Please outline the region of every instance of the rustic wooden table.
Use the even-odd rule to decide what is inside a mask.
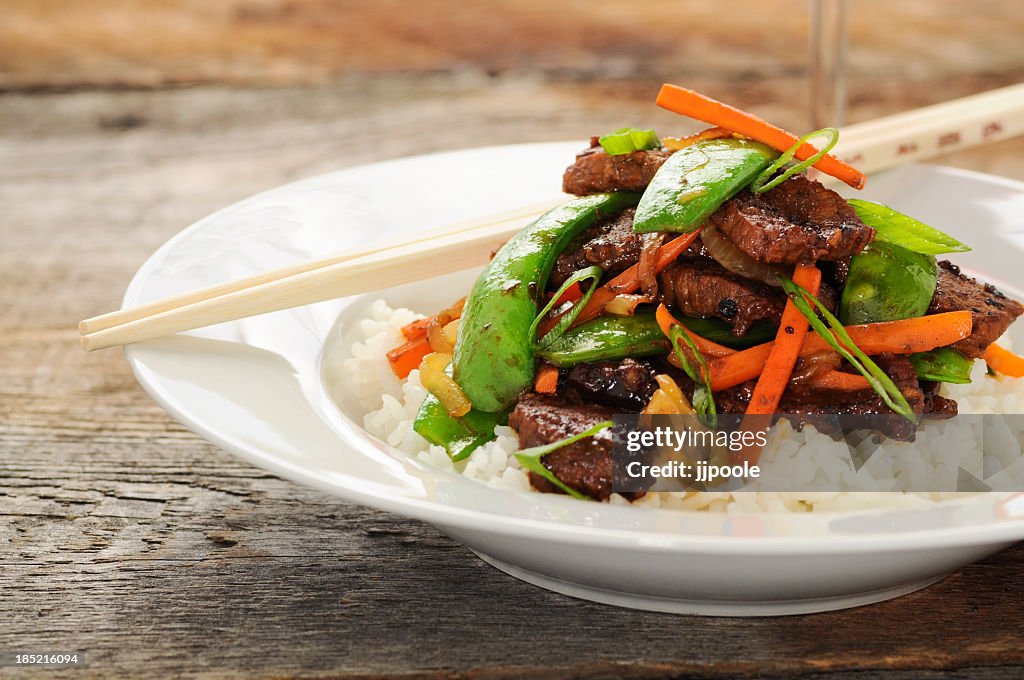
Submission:
[[[537,589],[498,572],[426,524],[348,504],[277,478],[214,449],[175,423],[138,388],[118,350],[85,354],[77,348],[77,320],[115,307],[132,273],[153,250],[180,229],[218,207],[284,181],[348,165],[446,147],[582,137],[629,122],[667,127],[669,119],[649,106],[650,86],[637,86],[609,108],[607,87],[481,76],[458,79],[352,80],[320,89],[249,90],[213,86],[186,90],[15,94],[0,97],[0,579],[0,651],[78,650],[86,656],[86,675],[133,677],[490,677],[866,677],[884,671],[901,678],[1024,676],[1024,548],[1015,548],[962,570],[934,587],[892,602],[842,612],[775,619],[714,619],[641,613],[583,602]],[[1018,141],[950,156],[944,162],[1024,179],[1024,143]],[[855,118],[937,98],[917,90],[857,102]],[[798,109],[753,87],[751,99],[792,122]],[[52,673],[77,678],[82,669]]]

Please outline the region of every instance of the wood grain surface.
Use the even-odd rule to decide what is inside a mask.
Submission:
[[[962,570],[933,588],[890,602],[843,612],[775,619],[708,619],[633,612],[574,600],[522,584],[484,564],[426,524],[344,503],[271,476],[207,445],[175,423],[139,389],[117,350],[86,354],[77,349],[76,321],[115,307],[132,273],[156,247],[191,222],[232,201],[292,179],[355,164],[444,148],[584,137],[627,123],[670,129],[676,121],[651,107],[655,79],[591,82],[544,77],[466,73],[343,77],[328,84],[259,89],[224,84],[182,89],[41,92],[19,86],[0,98],[0,522],[0,651],[80,651],[87,666],[60,671],[0,669],[0,677],[221,677],[425,678],[872,677],[880,672],[896,678],[1024,677],[1024,549],[1017,547]],[[971,74],[939,65],[915,86],[881,89],[854,101],[854,120],[1014,82],[1020,64]],[[773,80],[761,73],[735,83],[736,99],[786,124],[800,124],[802,80],[795,74]],[[1024,179],[1024,144],[1021,140],[949,156],[943,162]],[[941,93],[930,85],[945,78]]]

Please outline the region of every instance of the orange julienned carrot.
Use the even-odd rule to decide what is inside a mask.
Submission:
[[[559,377],[559,369],[551,364],[543,363],[538,371],[535,380],[534,388],[535,392],[542,394],[556,394],[557,388]]]
[[[660,304],[656,311],[656,320],[660,328],[666,337],[670,337],[670,331],[673,326],[679,326],[690,338],[699,351],[705,358],[712,357],[720,357],[737,353],[733,349],[706,339],[691,331],[673,317],[664,304]]]
[[[656,101],[657,105],[668,110],[700,120],[716,126],[722,127],[765,144],[782,153],[799,141],[799,137],[754,115],[723,103],[692,90],[664,83]],[[812,166],[858,189],[862,189],[866,181],[865,175],[848,164],[827,153]],[[806,142],[795,153],[796,159],[805,160],[819,151]]]
[[[925,351],[952,344],[969,336],[972,331],[972,317],[969,311],[964,310],[908,319],[851,326],[845,328],[851,339],[865,354],[876,355],[885,352],[908,354]],[[775,343],[769,342],[709,361],[712,390],[717,392],[756,378],[761,372]],[[808,334],[801,351],[801,355],[832,349],[828,342],[814,331]]]
[[[419,338],[409,341],[387,353],[387,359],[394,374],[400,379],[406,379],[412,370],[418,368],[424,357],[432,351],[425,335]]]
[[[991,344],[986,350],[982,356],[990,368],[998,373],[1011,377],[1024,377],[1024,358],[1006,349],[995,344]]]
[[[401,332],[404,338],[410,341],[425,336],[432,317],[423,317],[407,324],[401,328]]]
[[[763,415],[775,413],[787,385],[808,333],[809,323],[802,313],[791,300],[787,300],[781,319],[778,333],[753,391],[750,402],[746,411],[746,415]],[[817,295],[820,287],[821,271],[812,265],[797,265],[793,275],[793,282],[807,290],[812,295]]]
[[[639,274],[639,264],[635,264],[596,290],[573,324],[578,325],[599,316],[609,302],[619,295],[635,292],[640,287]],[[694,243],[700,233],[700,229],[684,234],[661,246],[655,255],[654,273],[659,273],[678,258],[682,253]],[[560,316],[546,319],[540,326],[538,337],[543,337],[557,322]],[[571,287],[561,298],[562,303],[569,301],[577,302],[582,296],[582,292],[576,287],[577,298],[570,297]]]
[[[556,306],[564,304],[567,302],[575,302],[582,298],[583,292],[579,282],[577,281],[567,288],[557,302]]]

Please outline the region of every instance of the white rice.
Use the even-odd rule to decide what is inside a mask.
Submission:
[[[779,479],[794,479],[804,486],[832,490],[792,492],[650,493],[632,504],[636,506],[722,512],[784,512],[841,511],[888,507],[911,507],[929,504],[957,494],[891,492],[902,480],[915,479],[917,487],[954,478],[960,465],[980,479],[987,476],[981,465],[981,454],[970,441],[973,435],[962,419],[926,421],[913,443],[886,441],[883,446],[890,459],[875,455],[858,471],[851,463],[847,445],[808,427],[797,434],[786,420],[777,425],[761,459],[762,465]],[[351,331],[335,338],[325,353],[325,379],[338,403],[354,396],[364,411],[364,425],[367,431],[390,445],[430,465],[454,471],[494,487],[525,491],[532,489],[513,454],[521,447],[512,428],[496,426],[495,439],[474,451],[467,460],[453,464],[443,447],[432,446],[412,429],[415,415],[426,393],[415,370],[401,384],[391,372],[384,354],[402,342],[400,327],[423,316],[405,308],[393,309],[380,299],[371,305],[369,316]],[[1024,391],[1020,380],[988,377],[983,362],[978,361],[970,384],[943,386],[942,394],[958,401],[960,414],[1024,413]],[[1024,432],[1006,432],[1006,465],[1023,466],[1019,451]],[[797,453],[812,451],[816,463],[822,461],[816,472]],[[629,504],[623,497],[613,493],[610,504]],[[856,493],[834,491],[840,479],[843,488],[856,489]],[[1007,337],[1000,344],[1009,345]]]

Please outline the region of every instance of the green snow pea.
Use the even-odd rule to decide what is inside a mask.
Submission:
[[[937,264],[934,256],[916,253],[891,243],[875,240],[866,247],[860,254],[853,256],[841,295],[839,317],[845,325],[897,320],[924,316],[934,294],[937,278]]]
[[[760,321],[752,325],[743,336],[737,336],[733,334],[731,325],[717,318],[691,317],[679,317],[678,320],[689,330],[706,339],[729,347],[742,349],[773,340],[777,333],[778,327],[766,321]]]
[[[582,363],[619,360],[625,358],[667,353],[669,346],[668,340],[661,331],[652,312],[642,312],[632,316],[602,316],[568,331],[549,346],[537,352],[541,357],[559,368],[566,368]]]
[[[523,391],[531,386],[535,371],[534,338],[530,337],[530,329],[539,310],[539,301],[556,258],[569,242],[588,227],[637,203],[638,194],[615,193],[594,195],[573,200],[544,214],[517,234],[499,250],[474,284],[463,310],[453,357],[453,376],[475,408],[488,413],[506,410]]]
[[[645,191],[637,208],[634,223],[634,231],[638,233],[667,231],[678,232],[689,232],[699,227],[710,214],[748,185],[778,157],[778,153],[764,144],[747,140],[726,138],[699,141],[676,152],[661,166]]]
[[[568,368],[577,364],[620,360],[625,358],[655,355],[669,352],[670,344],[657,324],[653,312],[642,311],[633,316],[602,316],[570,330],[549,346],[537,352],[539,357],[560,368]],[[766,322],[758,322],[742,338],[732,335],[730,324],[715,318],[683,317],[679,320],[686,327],[704,338],[730,347],[743,348],[772,340],[775,336],[777,328]]]
[[[958,351],[948,347],[942,347],[931,351],[912,354],[909,358],[919,379],[930,381],[965,384],[971,382],[970,374],[975,360],[968,358]]]
[[[484,412],[474,409],[462,417],[452,417],[434,395],[428,394],[420,406],[414,421],[413,429],[430,443],[444,447],[453,461],[458,461],[467,457],[479,446],[494,439],[494,429],[496,425],[507,423],[507,412],[495,413]]]

